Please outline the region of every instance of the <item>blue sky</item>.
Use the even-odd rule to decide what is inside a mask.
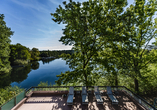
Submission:
[[[34,47],[38,48],[40,50],[67,50],[71,49],[71,46],[66,46],[61,44],[63,43],[58,41],[63,34],[62,35],[62,30],[64,27],[64,25],[62,24],[58,24],[52,21],[52,17],[50,14],[50,13],[54,13],[56,9],[59,5],[63,6],[62,3],[64,0],[0,0],[0,14],[4,14],[5,18],[4,20],[6,21],[8,28],[9,26],[13,32],[14,30],[14,34],[15,35],[11,36],[11,44],[14,44],[19,43],[31,49]],[[129,4],[134,2],[133,1],[133,0],[128,0]],[[72,0],[82,2],[87,0]]]

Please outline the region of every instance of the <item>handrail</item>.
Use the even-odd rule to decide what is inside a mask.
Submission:
[[[126,93],[128,91],[132,93],[133,95],[139,99],[141,100],[139,100],[135,99],[132,95],[131,97],[137,101],[137,102],[141,104],[142,101],[152,108],[151,110],[157,110],[157,108],[152,105],[149,103],[144,99],[132,91],[127,88],[128,87],[123,86],[121,86],[127,90]],[[147,108],[144,104],[143,106]],[[111,85],[111,87],[112,87],[112,86]],[[130,94],[129,93],[129,95],[130,95]]]
[[[25,92],[24,94],[26,95],[26,91],[27,90],[23,90],[23,91],[17,94],[10,99],[0,106],[0,110],[2,110],[2,107],[6,104],[13,99],[14,99],[15,103],[14,101],[14,107],[17,103],[16,102],[16,97],[18,96],[23,92]]]
[[[130,90],[124,86],[124,88],[131,92],[132,92],[133,96],[134,95],[143,101],[156,110],[157,108],[150,104],[144,99]]]
[[[111,89],[118,88],[119,90],[123,90],[136,101],[143,106],[148,109],[151,108],[151,110],[157,110],[157,108],[156,108],[152,105],[150,104],[144,99],[126,87],[124,86],[111,86]],[[62,88],[68,88],[72,86],[39,86],[35,87],[36,86],[32,87],[28,88],[30,89],[25,90],[25,95],[29,92],[31,91],[29,90],[33,90],[34,92],[34,89],[37,89],[42,88],[40,89],[44,88],[42,89],[47,88],[59,88],[57,89]],[[0,105],[0,110],[1,110],[1,107],[17,96],[23,92],[22,90],[22,92],[18,94],[11,99],[1,106]],[[94,86],[87,86],[87,88],[92,88],[94,91]],[[73,86],[75,88],[82,88],[82,86]],[[105,88],[108,86],[97,86],[101,88]]]
[[[136,97],[152,108],[154,109],[152,110],[157,110],[157,108],[156,108],[152,105],[150,104],[144,99],[138,95],[127,88],[128,87],[122,86],[111,86],[111,88],[121,88],[125,89],[131,93]],[[38,86],[36,87],[32,87],[27,90],[26,93],[30,90],[32,89],[39,88],[68,88],[71,86]],[[74,88],[78,88],[76,87],[80,88],[83,86],[73,86]],[[105,88],[108,86],[98,86],[98,87],[102,88],[100,87]],[[86,86],[89,88],[94,88],[94,86]],[[133,97],[131,98],[135,99],[139,104],[139,101],[137,100]],[[140,104],[141,104],[142,103],[140,103]],[[144,105],[144,107],[145,107],[145,106]]]

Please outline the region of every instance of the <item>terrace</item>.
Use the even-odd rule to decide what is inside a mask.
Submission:
[[[117,86],[119,87],[112,86],[112,91],[119,102],[118,105],[113,105],[107,94],[106,86],[99,86],[100,93],[103,100],[103,104],[97,104],[97,102],[94,93],[94,88],[93,86],[89,86],[88,89],[88,95],[89,103],[86,105],[82,104],[82,95],[81,97],[82,87],[80,86],[75,86],[74,89],[74,96],[73,105],[67,105],[67,100],[68,96],[69,88],[68,86],[54,86],[52,87],[32,87],[26,91],[23,92],[18,95],[2,106],[1,106],[0,110],[10,110],[8,109],[15,110],[156,110],[156,108],[134,93],[125,87],[123,86]]]

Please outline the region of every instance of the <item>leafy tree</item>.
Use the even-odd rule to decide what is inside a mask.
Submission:
[[[99,24],[102,24],[101,19],[103,22],[103,16],[102,16],[105,12],[102,11],[102,4],[98,3],[98,1],[94,1],[90,0],[89,2],[83,2],[81,8],[81,3],[77,2],[72,2],[72,0],[70,0],[70,1],[67,5],[66,2],[62,2],[65,6],[64,10],[60,5],[58,9],[57,7],[56,13],[52,14],[50,14],[56,18],[52,20],[59,23],[61,23],[62,22],[66,24],[67,24],[65,29],[63,30],[64,32],[62,33],[66,36],[62,36],[60,40],[61,41],[66,45],[73,45],[74,54],[70,55],[62,55],[69,65],[72,70],[73,71],[68,71],[65,73],[61,73],[61,75],[58,75],[59,79],[57,83],[61,84],[61,82],[65,83],[78,81],[78,82],[82,83],[87,86],[91,85],[95,85],[94,84],[97,79],[98,74],[92,72],[93,69],[95,65],[94,64],[94,56],[97,56],[97,52],[102,50],[103,46],[103,45],[106,41],[100,36]]]
[[[13,62],[17,59],[18,53],[16,49],[16,45],[10,45],[10,49],[11,49],[9,61],[10,61],[11,65],[13,65]]]
[[[26,47],[18,43],[17,42],[16,47],[18,54],[17,59],[21,59],[26,60],[30,59],[30,55],[29,48]]]
[[[18,43],[15,45],[11,44],[10,47],[11,51],[10,55],[10,59],[9,59],[12,65],[21,64],[25,64],[25,62],[28,63],[30,59],[31,55],[29,51],[29,48],[26,47]]]
[[[41,52],[40,55],[40,57],[49,57],[48,54],[48,52]]]
[[[115,26],[115,22],[113,23],[114,18],[113,17],[116,12],[119,14],[123,12],[123,7],[126,6],[126,1],[118,1],[111,5],[109,1],[107,0],[105,1],[107,2],[95,0],[94,1],[90,0],[86,2],[83,2],[81,7],[81,3],[77,2],[72,2],[72,0],[70,0],[70,3],[66,4],[66,2],[62,2],[65,6],[64,10],[60,5],[58,9],[57,7],[56,13],[52,14],[51,15],[55,17],[54,21],[59,23],[63,22],[63,23],[67,24],[65,29],[63,29],[63,34],[66,36],[62,36],[60,40],[61,41],[66,45],[73,45],[73,48],[74,52],[71,56],[69,55],[63,55],[67,61],[68,65],[69,64],[73,71],[69,71],[64,74],[59,75],[60,79],[56,82],[61,83],[63,80],[63,84],[68,82],[73,81],[73,82],[78,81],[86,85],[94,85],[97,80],[98,77],[99,79],[99,74],[96,73],[98,72],[93,72],[95,65],[95,58],[97,58],[98,54],[98,52],[102,51],[108,43],[108,41],[113,41],[113,37],[111,32],[109,28],[110,24],[113,28]],[[114,6],[114,10],[110,11]]]
[[[72,70],[57,76],[59,77],[58,84],[78,81],[86,85],[93,85],[100,74],[97,74],[97,72],[93,72],[95,69],[95,64],[101,60],[100,64],[104,65],[106,69],[107,73],[112,74],[115,78],[115,85],[117,85],[117,73],[124,73],[125,75],[135,79],[135,90],[139,91],[138,87],[138,82],[139,78],[144,78],[141,73],[141,70],[149,71],[147,67],[149,63],[155,61],[156,52],[153,50],[149,52],[145,50],[151,39],[156,37],[156,26],[157,21],[153,22],[153,16],[156,11],[156,7],[155,0],[151,0],[146,3],[145,0],[135,0],[135,4],[128,7],[124,13],[123,8],[127,5],[127,1],[117,0],[113,1],[109,0],[93,0],[95,1],[90,0],[86,2],[81,3],[77,2],[78,3],[70,1],[70,3],[63,2],[66,8],[58,7],[55,14],[50,14],[55,18],[51,19],[56,22],[61,23],[67,24],[63,30],[64,37],[63,35],[60,40],[66,45],[73,45],[74,54],[70,55],[63,55]],[[109,53],[106,52],[109,51]]]
[[[123,40],[123,36],[118,35],[122,27],[120,25],[122,22],[121,16],[123,15],[124,11],[124,9],[127,5],[127,0],[101,0],[98,2],[102,4],[103,9],[102,11],[106,13],[102,14],[103,19],[95,23],[98,23],[99,27],[96,28],[99,28],[99,31],[96,31],[97,34],[103,36],[103,40],[105,40],[106,41],[103,46],[104,47],[102,51],[99,51],[98,57],[97,55],[96,58],[96,64],[99,65],[96,69],[98,70],[99,74],[103,77],[105,76],[110,84],[107,85],[118,85],[118,75],[120,72],[119,68],[119,64],[120,62],[118,57],[114,54],[116,46],[112,44],[118,44],[119,40],[120,42],[122,38]]]
[[[13,31],[12,33],[11,28],[9,28],[6,26],[6,22],[4,20],[4,15],[2,14],[0,14],[0,74],[8,73],[11,69],[9,59],[10,50],[9,46],[11,41],[10,38],[11,35],[13,35]]]
[[[119,28],[117,32],[117,30],[115,30],[115,36],[120,36],[122,39],[117,42],[115,42],[111,43],[113,49],[115,53],[113,54],[119,58],[120,63],[118,64],[121,69],[123,69],[123,73],[133,78],[134,78],[135,87],[135,91],[138,92],[139,92],[139,87],[138,80],[141,78],[145,78],[142,74],[142,69],[145,69],[145,71],[149,71],[148,67],[149,63],[154,62],[156,59],[156,51],[152,50],[153,51],[148,52],[146,48],[149,43],[151,39],[155,38],[157,35],[156,24],[157,22],[153,22],[153,17],[156,11],[156,7],[155,2],[154,0],[151,0],[146,3],[145,0],[135,0],[135,4],[134,5],[130,5],[126,10],[121,16],[121,23],[119,23],[117,27]]]
[[[38,49],[36,48],[32,48],[31,53],[31,59],[34,60],[39,60],[39,57],[40,53]]]

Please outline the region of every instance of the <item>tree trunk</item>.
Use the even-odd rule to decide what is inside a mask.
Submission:
[[[116,73],[115,80],[115,86],[118,86],[118,78]]]
[[[135,90],[137,93],[138,95],[139,91],[139,88],[138,81],[135,77],[134,81],[135,85]]]

